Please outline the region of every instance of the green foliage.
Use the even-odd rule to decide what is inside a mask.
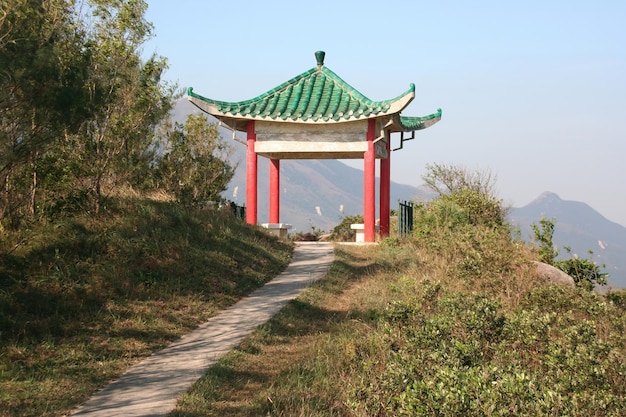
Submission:
[[[318,241],[324,232],[323,230],[312,225],[310,227],[310,231],[306,232],[297,232],[293,234],[292,239],[294,241]]]
[[[332,291],[323,291],[328,284],[325,280],[309,289],[297,304],[256,334],[254,349],[239,350],[227,365],[234,384],[213,380],[210,389],[199,389],[192,392],[198,408],[182,405],[178,414],[221,415],[215,410],[227,403],[229,415],[386,416],[580,416],[621,416],[626,405],[626,319],[620,294],[604,297],[598,293],[574,287],[538,284],[526,256],[533,255],[504,230],[483,224],[471,225],[467,214],[458,205],[438,199],[419,208],[430,218],[419,236],[372,248],[374,255],[362,264],[363,248],[339,247],[327,280],[333,281]],[[312,345],[305,354],[298,354],[296,346],[308,343]],[[278,357],[289,364],[275,370]],[[318,321],[301,326],[301,320]],[[247,389],[245,397],[239,394],[242,389]]]
[[[212,201],[216,202],[221,200],[220,194],[225,190],[234,173],[235,168],[229,164],[227,157],[230,149],[220,136],[216,124],[209,124],[206,118],[202,115],[189,115],[184,125],[178,124],[169,132],[166,141],[166,150],[158,162],[158,172],[159,182],[162,187],[175,195],[179,202],[187,206],[202,205]]]
[[[69,136],[60,144],[59,159],[80,161],[72,172],[75,188],[86,190],[91,202],[91,209],[97,214],[114,189],[128,185],[137,185],[145,171],[151,165],[155,142],[155,129],[167,117],[173,103],[173,87],[161,83],[161,76],[167,67],[167,62],[163,57],[153,56],[143,63],[141,59],[142,45],[151,37],[152,25],[144,19],[148,3],[142,0],[115,1],[103,0],[92,0],[90,28],[86,33],[84,48],[89,51],[89,77],[85,80],[83,88],[89,92],[84,104],[90,111],[90,117],[83,121],[77,134]]]
[[[59,0],[42,1],[17,0],[2,3],[0,16],[0,121],[0,231],[7,227],[14,230],[35,220],[49,220],[86,212],[96,215],[106,208],[111,196],[123,189],[153,189],[161,187],[174,194],[179,201],[187,206],[204,204],[208,201],[218,201],[235,169],[227,163],[227,148],[218,136],[216,126],[210,127],[201,116],[193,116],[183,125],[171,126],[168,121],[176,94],[176,85],[163,82],[162,77],[168,66],[166,58],[154,55],[142,60],[143,47],[153,34],[152,24],[145,19],[148,3],[143,0],[90,0],[85,3]]]
[[[0,223],[15,229],[27,220],[58,214],[57,209],[65,210],[69,205],[80,202],[73,210],[88,208],[92,212],[97,213],[114,190],[130,185],[136,186],[142,183],[150,170],[155,147],[154,130],[168,115],[172,105],[175,87],[160,80],[167,66],[166,59],[154,55],[142,62],[142,45],[151,37],[152,25],[144,19],[147,3],[141,0],[112,1],[108,0],[92,0],[85,3],[58,0],[44,1],[17,0],[2,3],[0,18],[0,106],[3,110],[0,114]]]
[[[539,287],[529,293],[516,308],[508,310],[489,294],[471,292],[456,292],[444,283],[423,281],[410,296],[400,296],[385,308],[384,314],[376,316],[376,322],[367,332],[355,337],[367,346],[382,335],[389,350],[369,353],[366,347],[357,348],[360,353],[348,367],[355,369],[351,394],[347,402],[356,415],[401,416],[565,415],[619,415],[626,404],[626,391],[621,381],[626,370],[623,332],[626,321],[621,313],[605,303],[598,294],[559,287]],[[382,366],[372,366],[375,360]]]
[[[82,101],[84,94],[82,84],[85,74],[85,56],[81,51],[82,31],[71,24],[75,14],[71,2],[59,0],[45,1],[14,0],[9,2],[3,1],[0,10],[0,93],[0,187],[0,221],[5,226],[17,228],[25,217],[33,217],[36,211],[38,180],[38,162],[56,139],[64,134],[75,131],[79,120],[83,116]]]
[[[488,172],[470,171],[462,167],[433,164],[427,166],[427,172],[423,177],[426,185],[439,194],[440,198],[457,206],[466,213],[468,222],[475,225],[480,224],[496,227],[505,225],[506,211],[495,194],[495,177]]]
[[[335,241],[340,241],[347,242],[355,240],[356,231],[350,228],[352,224],[362,224],[364,221],[362,215],[355,215],[353,216],[344,216],[338,225],[334,227],[331,235],[331,239]]]
[[[490,193],[494,184],[481,182],[486,178],[480,174],[469,174],[461,168],[436,166],[428,176],[429,180],[434,183],[441,182],[447,184],[446,193],[428,202],[415,205],[414,220],[414,235],[420,247],[430,251],[434,250],[445,260],[449,268],[462,279],[461,285],[490,292],[497,291],[504,286],[514,286],[506,276],[510,271],[527,263],[520,251],[518,242],[512,240],[509,226],[505,221],[505,210],[497,198]]]
[[[597,285],[606,285],[608,274],[600,271],[601,266],[597,265],[592,259],[584,259],[572,254],[571,248],[566,245],[565,250],[570,255],[570,259],[562,260],[555,260],[558,255],[558,251],[554,246],[552,241],[555,225],[555,219],[548,220],[548,219],[541,217],[539,227],[535,224],[531,225],[534,232],[534,238],[538,245],[538,249],[540,261],[555,266],[572,277],[577,285],[590,291]],[[590,249],[589,253],[592,257],[593,253]]]
[[[463,209],[467,214],[470,224],[476,225],[480,224],[488,226],[497,227],[503,226],[505,223],[506,212],[501,205],[501,202],[491,195],[486,194],[482,194],[471,189],[467,188],[442,197],[443,200],[449,200]]]
[[[591,259],[580,258],[572,255],[571,248],[565,247],[566,251],[572,258],[565,260],[559,260],[554,262],[554,266],[560,269],[572,277],[578,286],[582,287],[590,291],[593,290],[596,285],[606,285],[607,281],[608,273],[604,273],[600,272],[600,266],[598,265]],[[590,250],[589,252],[590,256],[594,253]]]
[[[450,199],[438,198],[427,203],[414,204],[414,234],[419,237],[431,237],[442,236],[460,228],[470,224],[469,216],[467,212],[460,206]]]
[[[615,290],[607,292],[606,296],[607,300],[611,302],[620,309],[625,310],[626,310],[626,290],[622,289],[623,290]]]
[[[554,261],[559,254],[558,249],[553,246],[553,237],[556,219],[547,219],[543,216],[539,222],[539,226],[533,223],[531,226],[534,233],[534,240],[537,242],[540,261],[548,264],[553,265]]]

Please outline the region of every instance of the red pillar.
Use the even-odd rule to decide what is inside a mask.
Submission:
[[[374,144],[376,121],[375,119],[368,119],[367,142],[367,150],[364,154],[364,211],[363,215],[364,219],[364,242],[375,242],[375,144]]]
[[[256,134],[254,121],[249,121],[247,125],[247,144],[246,167],[246,222],[253,225],[257,225],[257,175],[258,169],[257,167],[258,157],[255,151]]]
[[[276,159],[271,159],[270,162],[269,176],[270,188],[269,193],[270,191],[269,201],[270,205],[269,210],[270,214],[269,219],[269,223],[279,223],[280,203],[280,160]]]
[[[386,139],[387,159],[380,159],[380,201],[379,205],[380,209],[380,233],[381,237],[388,237],[390,233],[390,173],[391,175],[390,166],[391,149],[390,146],[390,133],[386,132]]]

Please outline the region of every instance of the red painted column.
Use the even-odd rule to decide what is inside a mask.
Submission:
[[[254,121],[249,121],[247,125],[247,144],[246,167],[246,222],[253,225],[257,225],[257,187],[258,157],[255,151],[256,134]]]
[[[375,119],[368,119],[367,142],[367,150],[364,154],[364,210],[363,214],[364,220],[364,238],[365,242],[375,242],[375,145],[374,143],[376,122]]]
[[[280,160],[276,159],[271,159],[270,162],[269,173],[270,191],[269,201],[270,205],[269,210],[270,214],[269,219],[269,223],[279,223],[280,203]]]
[[[390,133],[385,131],[386,139],[387,159],[380,159],[380,201],[379,205],[380,209],[380,233],[381,237],[388,237],[390,233],[390,174],[391,176],[390,165],[391,152],[390,143]]]

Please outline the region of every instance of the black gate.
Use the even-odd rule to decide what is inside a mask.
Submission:
[[[230,209],[237,219],[244,220],[246,219],[246,207],[237,205],[233,202],[230,202]]]
[[[404,202],[400,201],[399,203],[398,222],[398,236],[403,237],[411,234],[413,229],[413,203],[405,201]]]

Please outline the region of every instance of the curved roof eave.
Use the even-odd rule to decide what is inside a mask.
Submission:
[[[442,114],[442,110],[439,108],[436,113],[425,116],[416,117],[402,116],[399,117],[399,121],[400,131],[407,132],[422,130],[427,128],[435,124],[441,120]]]
[[[425,129],[435,124],[441,120],[442,112],[440,108],[434,113],[429,115],[416,117],[410,116],[403,116],[399,114],[394,114],[383,127],[391,132],[412,132]]]
[[[281,117],[281,114],[252,114],[244,112],[222,111],[221,108],[240,108],[251,105],[271,95],[276,89],[271,90],[254,99],[237,102],[226,102],[209,99],[193,92],[193,88],[189,87],[187,92],[189,101],[201,110],[220,119],[234,120],[243,122],[253,120],[294,123],[315,124],[342,123],[387,116],[399,113],[415,98],[415,88],[412,83],[409,89],[394,99],[376,102],[369,101],[366,110],[354,110],[350,109],[344,113],[335,114],[331,113],[306,115],[288,115]]]

